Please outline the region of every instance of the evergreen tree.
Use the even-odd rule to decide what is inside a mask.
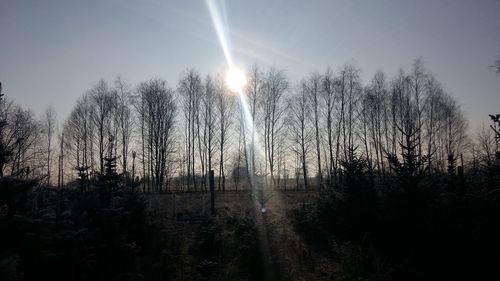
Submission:
[[[118,157],[114,153],[114,137],[110,135],[108,142],[108,150],[107,155],[104,159],[104,172],[100,178],[100,191],[102,196],[105,201],[109,201],[113,196],[114,193],[120,190],[123,186],[121,175],[117,173],[116,169],[117,165],[117,161]]]

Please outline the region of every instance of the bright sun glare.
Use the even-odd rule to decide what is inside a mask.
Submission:
[[[226,74],[226,83],[230,90],[237,92],[243,91],[242,90],[246,83],[246,78],[244,72],[240,70],[240,69],[233,66],[229,68]]]

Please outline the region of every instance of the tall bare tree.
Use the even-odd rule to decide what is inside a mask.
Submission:
[[[184,116],[185,127],[186,149],[187,175],[187,183],[190,188],[197,189],[196,180],[195,163],[196,141],[198,136],[197,121],[199,121],[198,114],[201,96],[203,89],[200,76],[195,70],[188,70],[180,80],[178,86],[178,92],[182,101],[182,109]]]
[[[335,125],[334,122],[334,118],[336,103],[336,95],[337,83],[332,71],[328,69],[323,76],[321,81],[322,85],[322,96],[324,103],[325,109],[324,113],[326,121],[327,143],[327,149],[329,157],[328,165],[329,177],[329,181],[331,186],[337,174],[336,161],[334,158],[334,149],[336,152],[336,158],[338,158],[338,149],[339,143],[338,139],[340,130],[340,125],[337,134],[337,145],[335,150],[334,137],[334,129]]]
[[[97,128],[97,134],[99,162],[99,173],[102,174],[104,173],[104,159],[106,150],[107,136],[112,135],[111,123],[112,119],[113,109],[115,109],[113,96],[108,85],[105,81],[101,79],[90,91],[90,95],[94,112],[92,120]]]
[[[169,177],[171,176],[172,168],[175,139],[174,134],[175,116],[177,108],[174,99],[174,91],[168,87],[165,80],[155,79],[140,83],[138,90],[146,111],[145,114],[140,114],[144,119],[146,135],[145,139],[148,158],[149,170],[149,178],[151,179],[153,188],[155,192],[161,192],[169,188],[168,183]]]
[[[26,178],[38,167],[30,164],[36,156],[37,152],[34,148],[39,138],[40,128],[39,123],[35,120],[32,111],[23,109],[5,98],[1,88],[0,82],[0,178],[3,178],[6,174],[12,176]]]
[[[236,186],[246,177],[251,185],[252,175],[264,175],[268,187],[280,189],[282,176],[287,177],[287,165],[291,167],[294,160],[298,168],[297,178],[304,176],[305,185],[311,186],[310,174],[316,171],[320,182],[327,178],[330,186],[341,183],[345,168],[342,163],[361,157],[366,160],[374,179],[398,172],[394,162],[406,163],[412,174],[454,171],[455,162],[467,145],[467,122],[457,102],[444,91],[435,77],[423,67],[422,59],[417,59],[408,72],[401,71],[390,80],[378,70],[368,84],[362,85],[358,68],[350,64],[343,65],[337,73],[328,70],[323,74],[311,73],[301,84],[293,99],[287,98],[290,84],[283,71],[272,68],[264,74],[256,65],[250,69],[248,82],[240,98],[246,102],[236,116],[236,96],[229,95],[223,80],[207,78],[203,83],[197,71],[191,70],[184,73],[178,83],[176,98],[164,105],[163,99],[171,94],[171,89],[161,80],[152,80],[140,84],[132,102],[129,85],[117,78],[112,89],[102,80],[78,100],[64,127],[64,148],[61,152],[68,160],[61,164],[77,168],[80,178],[90,178],[101,170],[102,156],[106,149],[108,135],[116,135],[115,156],[121,150],[121,164],[124,174],[128,173],[129,148],[135,147],[142,152],[142,172],[144,179],[144,191],[163,191],[173,174],[178,175],[179,190],[200,190],[200,182],[205,187],[207,171],[218,168],[220,190],[225,190],[229,155],[234,156],[232,175]],[[0,157],[1,171],[17,172],[28,168],[28,158],[32,176],[48,165],[40,165],[44,147],[36,133],[21,151],[15,141],[6,142],[17,112],[17,118],[30,120],[11,103],[2,101],[0,124],[2,147],[8,146],[10,152]],[[166,118],[178,107],[182,108],[181,131],[174,130],[175,118],[165,123],[159,118]],[[133,124],[132,103],[137,112],[138,122]],[[134,142],[131,137],[133,129],[138,131],[138,141]],[[255,139],[261,137],[263,154],[257,153],[261,148]],[[231,136],[239,132],[238,140],[231,141]],[[238,115],[240,126],[232,126]],[[163,139],[167,126],[169,141]],[[163,153],[161,144],[166,142],[168,147]]]
[[[233,117],[235,110],[235,103],[234,99],[230,94],[226,87],[225,82],[220,78],[216,80],[215,90],[216,106],[219,134],[218,132],[219,154],[219,170],[218,189],[224,191],[226,187],[226,171],[227,145],[229,141],[229,136],[230,128],[233,123]]]
[[[18,106],[14,106],[7,123],[10,124],[7,128],[5,136],[5,142],[10,149],[11,157],[10,174],[11,176],[25,178],[30,174],[30,171],[39,167],[30,167],[30,159],[36,156],[36,150],[30,150],[38,139],[39,139],[40,127],[39,123],[35,120],[33,112],[22,108]]]
[[[47,152],[46,156],[47,180],[46,184],[50,186],[51,182],[52,154],[51,156],[52,149],[53,135],[54,137],[56,126],[56,114],[53,108],[51,106],[46,109],[43,119],[43,131],[45,135],[47,143],[45,144],[47,145],[46,152]]]
[[[64,150],[66,142],[65,141],[64,128],[63,130],[59,135],[59,146],[58,165],[58,182],[57,187],[60,188],[65,185],[64,184],[64,156],[65,158]]]
[[[201,103],[202,103],[201,113],[202,121],[203,131],[199,133],[199,139],[203,140],[200,144],[200,157],[202,160],[202,170],[205,189],[207,185],[209,174],[213,167],[213,156],[216,146],[214,145],[215,133],[217,123],[216,112],[216,87],[215,83],[211,77],[208,75],[205,81],[204,92]]]
[[[448,172],[451,174],[455,174],[456,162],[458,158],[463,151],[466,139],[466,132],[468,124],[463,114],[454,99],[447,95],[443,101],[442,107],[444,120],[444,128],[445,148],[447,156]]]
[[[87,93],[77,100],[77,102],[63,128],[63,133],[66,137],[65,145],[67,146],[69,151],[66,155],[70,156],[71,160],[72,168],[76,170],[78,174],[82,188],[86,187],[85,186],[84,182],[90,177],[91,173],[90,169],[93,169],[94,160],[93,159],[94,155],[93,151],[94,127],[94,123],[92,119],[93,113],[92,106],[92,102],[89,94]]]
[[[311,116],[310,112],[309,99],[310,90],[306,81],[302,81],[298,88],[297,93],[293,96],[291,101],[289,101],[290,114],[288,122],[291,134],[296,148],[293,149],[299,160],[302,171],[302,174],[304,182],[304,188],[309,189],[308,180],[308,164],[307,166],[308,155],[313,135],[311,128],[310,120]]]
[[[245,88],[248,99],[250,112],[251,116],[251,138],[250,153],[251,173],[255,173],[256,165],[255,153],[255,149],[256,143],[255,144],[257,126],[256,128],[257,117],[257,113],[259,106],[259,100],[261,95],[263,80],[262,74],[257,65],[253,65],[249,72],[249,76],[248,81]]]
[[[311,104],[310,108],[312,112],[312,116],[314,128],[315,138],[316,151],[318,180],[319,185],[321,186],[323,180],[321,162],[321,146],[320,127],[321,103],[321,83],[322,77],[318,73],[314,72],[310,76],[308,80],[304,85],[306,87],[310,104]]]
[[[2,91],[2,85],[0,82],[0,178],[4,178],[4,169],[6,165],[10,160],[12,156],[12,147],[11,140],[7,137],[8,135],[9,118],[10,112],[13,106],[12,102],[6,100],[5,95]]]
[[[374,167],[377,171],[379,178],[385,173],[385,160],[386,142],[385,138],[387,134],[386,130],[388,130],[387,124],[387,107],[388,93],[385,75],[382,71],[377,71],[367,88],[365,94],[363,101],[363,107],[366,109],[364,113],[364,119],[363,123],[368,126],[368,137],[372,140],[367,143],[374,148],[373,149],[375,155],[374,157],[372,152],[369,156],[369,161],[373,163]]]
[[[132,97],[130,87],[121,77],[117,77],[115,81],[115,87],[114,91],[115,97],[115,110],[114,108],[116,122],[118,130],[118,135],[117,137],[119,146],[121,146],[121,162],[122,170],[124,174],[126,179],[128,178],[128,164],[130,145],[131,138],[133,126],[133,116],[131,108],[132,102]]]
[[[283,120],[285,108],[283,101],[284,94],[285,94],[289,87],[289,83],[283,71],[272,68],[266,75],[263,87],[263,98],[261,99],[264,124],[264,141],[266,160],[266,167],[269,167],[269,171],[271,182],[271,189],[274,189],[274,182],[277,139],[278,141],[279,134],[283,127]]]
[[[419,59],[415,60],[412,66],[412,72],[410,77],[411,89],[415,106],[417,122],[417,126],[422,129],[423,123],[423,119],[424,103],[423,105],[424,97],[424,89],[427,78],[427,74],[424,66],[422,58],[417,58]],[[422,130],[419,130],[417,134],[418,142],[418,157],[422,157],[423,153]]]

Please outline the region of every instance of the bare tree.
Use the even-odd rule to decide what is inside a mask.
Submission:
[[[426,140],[428,163],[428,173],[431,173],[433,168],[434,163],[434,159],[437,151],[437,143],[436,139],[438,135],[439,124],[437,124],[439,115],[439,108],[443,98],[443,91],[440,84],[433,76],[429,76],[426,87],[427,94],[425,102],[426,104],[424,108],[425,119],[424,128],[426,132]]]
[[[226,159],[226,155],[227,145],[229,141],[229,134],[230,128],[233,123],[233,115],[235,110],[235,106],[234,100],[227,89],[223,80],[220,78],[216,80],[215,90],[216,106],[219,132],[218,136],[219,150],[219,172],[218,189],[224,191],[225,191],[226,175],[225,176]]]
[[[92,120],[92,115],[93,113],[91,99],[89,94],[86,94],[78,100],[63,128],[63,133],[66,137],[65,145],[68,147],[68,153],[66,155],[71,156],[72,164],[72,168],[78,171],[78,177],[80,178],[80,182],[82,189],[86,186],[85,182],[90,177],[89,169],[91,169],[93,165],[93,133],[94,123]]]
[[[320,145],[321,147],[320,128],[320,110],[321,106],[320,102],[321,86],[321,81],[322,77],[316,72],[311,74],[308,80],[304,85],[307,89],[309,101],[311,105],[310,108],[312,111],[312,116],[315,132],[315,139],[317,162],[317,174],[319,182],[320,188],[323,180],[321,165],[321,152]]]
[[[211,77],[207,75],[204,88],[204,94],[201,98],[201,106],[199,115],[201,119],[198,126],[203,126],[203,131],[198,131],[199,147],[202,168],[203,180],[202,184],[207,190],[207,185],[209,174],[213,166],[213,156],[216,146],[214,145],[215,133],[217,122],[215,104],[216,106],[216,87],[215,83]]]
[[[176,105],[174,101],[174,91],[168,87],[165,81],[156,79],[141,83],[137,89],[146,110],[144,116],[145,129],[146,133],[145,140],[149,158],[148,163],[150,167],[150,172],[149,176],[153,185],[154,191],[158,192],[162,192],[164,187],[168,190],[168,179],[171,174],[172,168],[172,156],[174,152],[174,132]]]
[[[200,75],[193,70],[189,70],[180,80],[178,86],[178,92],[182,101],[182,110],[184,115],[186,144],[187,180],[188,186],[193,186],[195,191],[197,188],[196,183],[195,162],[196,140],[198,136],[197,124],[199,123],[199,118],[197,118],[200,105],[200,99],[203,87],[202,86]]]
[[[388,95],[387,86],[385,80],[385,76],[383,72],[377,70],[370,84],[365,91],[365,95],[363,101],[363,107],[365,108],[363,124],[367,126],[369,136],[365,136],[365,150],[368,150],[368,145],[372,146],[375,156],[370,153],[367,155],[369,162],[373,164],[377,171],[380,178],[385,172],[385,154],[387,141],[384,141],[384,136],[387,136],[387,130],[384,134],[385,129],[388,130],[387,121],[387,103]],[[371,141],[367,140],[368,137]]]
[[[336,152],[336,159],[337,163],[336,166],[340,168],[341,157],[343,157],[344,161],[348,159],[346,154],[347,149],[346,140],[347,140],[346,133],[346,106],[347,100],[346,102],[347,75],[346,70],[347,66],[344,66],[344,70],[341,70],[337,78],[338,96],[339,102],[337,112],[338,110],[337,125],[338,123],[337,129]],[[342,135],[342,148],[344,151],[344,156],[340,155],[341,151],[340,145],[341,145],[340,139]]]
[[[302,175],[304,180],[304,188],[309,190],[308,179],[308,172],[307,160],[313,135],[310,122],[310,110],[308,98],[309,91],[307,83],[304,80],[300,85],[296,95],[292,97],[289,108],[291,109],[289,119],[288,121],[291,134],[297,149],[293,149],[299,160],[302,171]]]
[[[268,166],[271,180],[271,189],[274,189],[274,181],[276,154],[276,143],[283,125],[284,110],[283,97],[289,86],[289,83],[284,74],[284,72],[273,68],[266,74],[263,90],[263,97],[261,101],[263,110],[264,128],[264,141],[266,160],[266,169]]]
[[[373,160],[374,162],[373,151],[374,143],[376,139],[373,136],[372,120],[372,108],[375,103],[375,99],[374,95],[369,87],[365,87],[361,101],[361,105],[358,109],[359,118],[360,124],[359,123],[360,131],[360,141],[362,141],[365,153],[365,157],[371,177],[373,179],[373,173],[374,167]]]
[[[146,113],[147,115],[145,100],[142,96],[142,94],[138,91],[137,95],[134,101],[135,110],[136,110],[140,125],[140,142],[142,165],[142,175],[143,179],[142,181],[143,193],[146,193],[146,177],[150,174],[146,172],[146,167],[150,167],[146,163]]]
[[[97,128],[98,154],[99,152],[99,173],[102,174],[104,173],[104,160],[106,149],[107,136],[111,135],[111,126],[112,116],[114,107],[114,100],[111,92],[108,85],[105,81],[101,79],[90,91],[90,95],[94,112],[92,120]]]
[[[483,124],[476,134],[476,140],[478,148],[478,157],[480,162],[486,166],[492,166],[495,162],[495,154],[497,150],[495,136],[494,132],[489,128]]]
[[[64,155],[65,142],[65,138],[64,131],[59,134],[59,147],[58,166],[58,182],[57,186],[60,188],[65,185],[64,184],[64,161],[65,153]]]
[[[171,98],[171,90],[163,80],[151,80],[140,84],[135,96],[131,97],[130,86],[118,77],[112,89],[102,80],[82,97],[78,101],[63,129],[60,157],[69,159],[59,164],[76,167],[80,178],[90,178],[101,170],[108,136],[116,136],[113,155],[122,154],[120,158],[123,173],[128,174],[129,150],[134,147],[143,153],[135,155],[142,159],[143,191],[161,191],[168,187],[172,174],[178,175],[178,190],[198,190],[206,188],[206,175],[209,170],[218,169],[219,190],[225,190],[229,155],[234,156],[232,175],[237,187],[244,177],[252,184],[252,175],[261,174],[270,188],[281,188],[282,176],[287,178],[288,169],[295,160],[297,176],[304,179],[304,186],[311,187],[310,172],[317,172],[320,186],[327,177],[329,186],[342,183],[343,168],[341,164],[362,157],[368,164],[373,179],[384,179],[385,175],[400,171],[397,162],[407,169],[405,173],[411,177],[425,173],[454,171],[455,162],[467,145],[467,122],[456,101],[444,91],[435,77],[423,67],[422,59],[417,59],[408,73],[401,70],[389,83],[383,72],[377,71],[368,84],[362,85],[358,68],[347,63],[335,75],[330,69],[321,75],[314,72],[303,80],[293,99],[288,99],[289,82],[283,71],[272,69],[263,74],[256,65],[251,68],[248,81],[241,99],[248,103],[240,103],[240,126],[231,126],[237,121],[235,96],[229,95],[221,78],[214,80],[209,76],[203,81],[194,69],[184,73],[178,83],[176,99]],[[36,171],[45,171],[41,161],[52,167],[51,160],[36,161],[46,152],[40,152],[40,147],[52,155],[38,139],[40,134],[34,134],[28,148],[21,153],[11,139],[7,145],[8,135],[17,107],[2,100],[0,131],[3,147],[8,145],[11,154],[2,154],[3,171],[19,171],[30,165],[33,177]],[[181,131],[174,130],[176,106],[182,108]],[[263,155],[258,154],[257,136],[261,136]],[[133,123],[132,103],[136,108],[138,123]],[[138,141],[134,143],[131,136],[134,129],[139,133]],[[239,132],[238,140],[231,141],[231,136]]]
[[[9,162],[12,155],[12,146],[11,141],[8,137],[8,124],[9,126],[8,120],[11,110],[13,106],[12,102],[7,101],[4,96],[5,95],[2,91],[2,85],[0,82],[0,178],[4,178],[4,171],[5,165]]]
[[[460,109],[456,103],[456,101],[449,96],[445,96],[442,107],[444,120],[444,126],[445,132],[444,136],[445,140],[445,148],[447,156],[448,166],[448,171],[451,175],[455,173],[456,163],[458,157],[464,146],[466,139],[466,132],[468,124],[463,114]]]
[[[33,112],[23,109],[18,106],[14,106],[7,123],[10,124],[5,135],[7,147],[10,147],[11,151],[10,175],[16,177],[26,177],[30,174],[30,170],[34,168],[29,166],[30,161],[35,155],[33,149],[30,153],[30,149],[39,138],[40,127],[39,123],[35,120]]]
[[[334,179],[337,173],[336,169],[336,163],[334,159],[334,152],[335,148],[334,141],[334,116],[335,110],[336,92],[337,84],[335,79],[331,70],[328,69],[325,73],[322,78],[322,97],[324,102],[325,108],[325,112],[327,137],[329,160],[329,168],[328,166],[330,184],[332,184]],[[336,158],[338,158],[338,154],[339,138],[340,134],[338,129],[337,134],[337,152]]]
[[[424,89],[427,78],[427,74],[423,64],[422,58],[418,58],[418,59],[414,61],[412,68],[412,72],[410,77],[411,89],[415,106],[417,122],[417,126],[422,129],[423,123],[423,117],[422,115],[424,110],[423,106],[424,94]],[[423,146],[422,137],[422,130],[419,130],[417,134],[418,142],[418,157],[423,157],[423,151],[422,144]]]
[[[19,177],[28,177],[30,173],[34,168],[33,166],[30,168],[29,164],[37,154],[34,148],[39,136],[40,129],[39,125],[34,118],[31,111],[23,109],[12,102],[5,99],[2,91],[0,82],[0,178],[3,178],[6,173],[12,176]]]
[[[251,173],[255,173],[256,164],[255,155],[255,143],[256,131],[257,113],[259,106],[259,100],[261,95],[263,80],[262,74],[257,65],[253,65],[249,73],[249,80],[246,86],[246,94],[248,98],[251,117],[251,143],[250,147],[251,169]]]
[[[345,65],[344,70],[346,77],[345,83],[346,81],[347,100],[346,98],[347,106],[347,120],[345,120],[347,127],[347,146],[344,146],[344,152],[348,161],[352,160],[354,156],[352,153],[355,151],[355,131],[356,115],[358,103],[362,88],[359,76],[359,69],[352,65]]]
[[[425,170],[426,158],[419,155],[419,149],[422,145],[419,137],[421,129],[421,124],[418,119],[419,111],[415,97],[412,93],[412,86],[411,77],[401,71],[394,80],[391,87],[394,116],[394,125],[397,129],[399,136],[397,141],[401,150],[400,154],[402,161],[394,154],[388,154],[389,161],[403,181],[404,179],[406,188],[412,188],[416,187],[421,174]]]
[[[118,132],[117,136],[118,140],[118,143],[121,147],[121,164],[123,173],[126,181],[128,177],[128,164],[130,145],[131,138],[133,125],[133,116],[131,108],[132,100],[131,102],[132,97],[130,87],[121,77],[117,77],[115,81],[115,86],[114,91],[116,103],[115,104],[114,114],[116,121]]]
[[[47,185],[51,185],[51,166],[52,168],[51,162],[52,142],[56,127],[56,114],[53,108],[51,106],[46,109],[43,120],[43,131],[45,135],[47,142],[47,146],[46,150],[47,154],[46,156],[47,180]]]

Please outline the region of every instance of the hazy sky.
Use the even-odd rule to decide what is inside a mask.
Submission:
[[[426,67],[432,71],[462,106],[473,127],[487,119],[486,113],[500,113],[500,78],[489,67],[500,55],[500,0],[449,0],[445,1],[433,0],[405,1],[401,0],[301,1],[248,1],[226,0],[225,9],[235,63],[246,66],[254,63],[286,69],[290,79],[295,80],[314,70],[323,71],[329,66],[335,70],[347,62],[354,62],[362,71],[363,82],[369,81],[376,70],[381,69],[391,76],[401,67],[408,69],[416,58],[423,57]],[[194,67],[203,75],[221,72],[225,66],[225,59],[204,0],[167,1],[163,0],[134,1],[130,0],[0,0],[0,77],[7,95],[16,102],[33,109],[39,116],[49,104],[54,106],[61,120],[66,118],[77,99],[100,78],[111,80],[119,74],[133,84],[156,77],[165,78],[174,88],[183,70]]]

